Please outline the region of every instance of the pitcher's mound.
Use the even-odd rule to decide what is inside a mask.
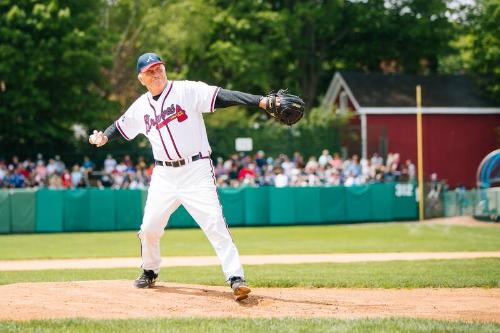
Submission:
[[[473,321],[491,321],[500,322],[500,288],[488,289],[473,288],[463,289],[362,289],[296,288],[254,288],[249,298],[241,302],[236,302],[229,287],[208,286],[165,283],[158,283],[154,289],[135,289],[132,285],[132,281],[114,280],[115,281],[96,281],[41,283],[21,283],[0,286],[0,320],[20,320],[80,317],[97,319],[175,317],[323,317],[348,318],[396,316]]]

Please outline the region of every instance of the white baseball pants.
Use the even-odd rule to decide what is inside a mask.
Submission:
[[[226,279],[235,276],[244,277],[244,272],[239,258],[239,254],[231,236],[224,218],[217,192],[212,164],[210,158],[204,158],[180,167],[155,166],[148,193],[142,224],[139,233],[141,243],[142,269],[151,270],[158,274],[161,263],[160,246],[160,239],[172,213],[182,204],[202,229],[211,243],[221,263]]]

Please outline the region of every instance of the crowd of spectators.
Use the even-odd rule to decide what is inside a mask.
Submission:
[[[281,153],[277,158],[267,157],[263,151],[259,151],[254,155],[248,155],[234,154],[228,159],[217,158],[215,171],[218,187],[236,187],[244,185],[274,186],[278,187],[293,186],[329,186],[340,185],[351,186],[369,183],[394,181],[405,182],[414,180],[416,173],[414,164],[409,160],[402,162],[399,153],[389,153],[386,160],[376,153],[368,159],[359,159],[358,155],[352,155],[351,158],[342,159],[338,153],[331,154],[326,148],[319,157],[312,156],[306,161],[301,153],[297,152],[291,157]]]
[[[385,160],[375,152],[369,159],[359,159],[358,155],[353,155],[349,158],[342,159],[337,152],[332,155],[325,149],[319,157],[311,156],[307,160],[297,151],[292,157],[282,154],[275,158],[266,156],[262,150],[254,154],[233,154],[229,159],[217,158],[215,164],[215,175],[218,186],[223,187],[256,186],[329,186],[340,185],[351,186],[377,182],[399,181],[400,182],[413,181],[416,175],[415,166],[410,160],[402,161],[398,153],[389,153]],[[154,164],[148,162],[141,156],[135,161],[127,155],[117,161],[112,155],[108,155],[101,166],[97,166],[86,155],[80,163],[67,166],[58,155],[45,161],[40,153],[35,160],[29,159],[21,161],[15,156],[9,161],[0,159],[0,188],[44,187],[54,189],[93,187],[143,189],[148,187]]]
[[[96,187],[142,189],[147,187],[152,173],[153,165],[147,165],[144,158],[141,157],[134,163],[128,155],[123,157],[119,162],[110,155],[107,156],[102,167],[98,166],[87,156],[83,158],[82,162],[67,166],[58,155],[45,161],[42,155],[38,154],[36,160],[28,159],[20,161],[17,156],[12,157],[11,161],[7,161],[0,159],[0,188],[18,188],[41,187],[53,189]]]

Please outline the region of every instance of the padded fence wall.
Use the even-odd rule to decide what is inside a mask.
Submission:
[[[279,188],[271,187],[227,189],[223,188],[217,190],[227,223],[232,226],[290,225],[299,224],[327,224],[375,221],[412,220],[417,218],[417,207],[414,184],[398,184],[388,183],[349,187],[338,186],[330,187],[295,187]],[[60,232],[71,231],[139,230],[145,205],[147,201],[147,191],[136,190],[85,189],[67,190],[54,190],[42,189],[37,191],[27,190],[0,190],[0,233]],[[180,206],[172,215],[168,222],[168,228],[184,228],[197,227],[196,223],[184,207]]]

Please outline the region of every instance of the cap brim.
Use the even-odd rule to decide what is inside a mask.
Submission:
[[[158,64],[165,64],[161,61],[158,61],[154,62],[150,64],[149,64],[141,69],[141,73],[142,73],[148,70],[152,67]]]

